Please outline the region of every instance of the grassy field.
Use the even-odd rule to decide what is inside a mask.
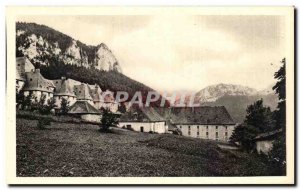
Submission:
[[[152,134],[129,131],[114,128],[111,133],[102,133],[98,131],[98,126],[89,124],[72,124],[53,122],[45,130],[41,130],[36,127],[37,121],[17,118],[17,176],[241,176],[268,175],[268,167],[256,154],[250,154],[235,150],[224,150],[219,148],[215,142],[172,135],[170,134]]]

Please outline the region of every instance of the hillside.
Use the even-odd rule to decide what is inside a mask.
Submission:
[[[111,133],[100,133],[97,125],[85,124],[57,123],[53,123],[44,130],[40,130],[36,127],[37,121],[17,118],[17,123],[16,130],[17,176],[22,177],[58,177],[62,176],[77,177],[94,177],[98,176],[107,177],[118,177],[125,176],[130,177],[139,176],[141,177],[158,176],[263,176],[272,175],[272,170],[262,158],[256,155],[236,150],[225,150],[221,149],[217,146],[216,142],[179,136],[168,134],[156,134],[142,133],[113,128]]]
[[[97,84],[104,90],[108,89],[114,92],[119,91],[125,91],[129,93],[130,99],[136,91],[142,91],[143,97],[145,101],[148,90],[149,91],[154,91],[151,88],[128,77],[123,74],[116,71],[102,71],[94,69],[91,69],[79,66],[66,64],[58,60],[54,60],[55,64],[47,66],[43,65],[40,65],[41,73],[43,76],[49,79],[58,79],[63,76],[79,81],[90,84]]]
[[[247,87],[245,86],[239,85],[225,84],[221,83],[219,84],[208,86],[196,93],[195,98],[200,102],[213,102],[224,96],[248,96],[257,95],[258,93],[258,91],[252,88]]]
[[[66,64],[81,66],[88,68],[93,68],[98,70],[109,71],[114,71],[121,72],[121,68],[116,58],[111,51],[103,42],[96,46],[90,46],[85,44],[49,27],[44,25],[40,25],[33,23],[28,23],[16,22],[16,34],[17,55],[24,54],[31,60],[35,63],[41,63],[39,64],[50,65],[54,63],[49,61],[49,57],[57,56]]]
[[[221,83],[221,84],[212,85],[205,88],[199,91],[196,95],[195,99],[201,103],[201,105],[216,106],[225,106],[232,117],[235,121],[240,123],[244,121],[246,114],[246,110],[248,105],[252,104],[256,101],[260,99],[264,99],[264,105],[269,106],[272,110],[276,109],[277,104],[278,102],[278,98],[274,91],[273,91],[271,86],[264,90],[259,91],[255,89],[246,86],[229,84],[225,84]]]
[[[241,123],[245,120],[247,106],[254,103],[254,102],[258,100],[263,99],[265,107],[266,106],[270,106],[271,110],[275,110],[277,106],[278,99],[277,95],[273,94],[269,94],[267,95],[262,95],[242,96],[237,96],[239,95],[233,96],[227,95],[222,97],[218,99],[214,102],[204,102],[200,105],[215,106],[225,106],[235,122]]]

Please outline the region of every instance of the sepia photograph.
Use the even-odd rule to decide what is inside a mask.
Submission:
[[[157,7],[148,8],[136,7],[84,7],[7,7],[7,98],[8,137],[6,141],[9,147],[9,183],[14,184],[38,183],[127,184],[294,184],[294,22],[294,7],[229,8]],[[191,177],[180,182],[178,177]]]

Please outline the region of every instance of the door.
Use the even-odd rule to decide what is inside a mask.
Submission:
[[[142,125],[140,128],[140,132],[144,132],[144,127]]]

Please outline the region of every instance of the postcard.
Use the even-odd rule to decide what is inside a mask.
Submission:
[[[7,7],[6,13],[7,45],[7,103],[6,108],[7,184],[52,184],[147,185],[203,185],[280,184],[291,185],[295,183],[295,168],[294,67],[294,7],[31,7]]]

